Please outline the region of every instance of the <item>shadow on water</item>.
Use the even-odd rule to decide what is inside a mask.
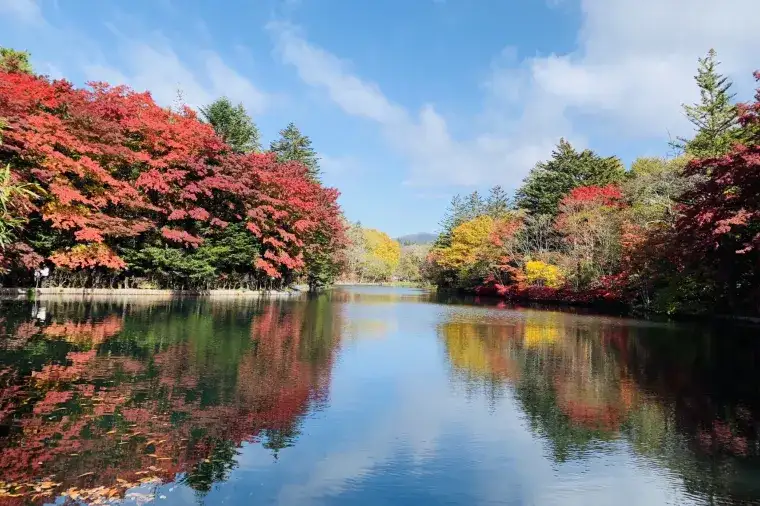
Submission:
[[[342,342],[427,329],[427,336],[445,350],[446,388],[495,405],[506,398],[516,402],[529,435],[543,443],[547,458],[556,465],[624,452],[675,477],[697,503],[760,502],[760,382],[756,381],[760,357],[760,334],[755,326],[660,323],[586,314],[582,310],[544,311],[458,299],[418,290],[361,286],[293,300],[128,300],[96,302],[61,300],[42,303],[0,302],[0,504],[43,504],[61,496],[88,504],[126,497],[134,502],[150,500],[160,484],[176,482],[191,489],[199,501],[234,473],[246,444],[262,448],[274,459],[304,441],[303,424],[315,412],[330,411],[330,391]],[[388,314],[371,310],[397,307],[406,311],[394,322],[381,319]]]

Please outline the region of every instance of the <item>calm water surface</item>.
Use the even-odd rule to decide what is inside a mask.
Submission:
[[[50,301],[38,303],[0,302],[0,505],[94,503],[344,505],[551,505],[760,504],[760,331],[755,327],[666,324],[564,312],[513,308],[484,303],[442,300],[415,290],[351,287],[314,299],[262,301],[153,301],[140,298],[113,302]]]

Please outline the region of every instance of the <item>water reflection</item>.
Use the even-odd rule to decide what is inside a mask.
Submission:
[[[280,450],[293,444],[303,415],[322,406],[328,394],[331,366],[339,340],[340,312],[325,310],[323,299],[298,302],[218,303],[183,301],[130,306],[109,304],[48,303],[44,318],[27,319],[28,307],[3,306],[0,328],[0,492],[2,504],[42,503],[58,495],[95,504],[119,497],[138,484],[169,481],[178,477],[200,495],[209,491],[213,483],[223,481],[234,467],[241,442],[259,442],[276,457]]]
[[[519,403],[531,432],[543,439],[554,462],[588,458],[605,451],[614,451],[623,441],[641,458],[652,459],[676,473],[683,481],[688,492],[709,502],[754,502],[760,497],[758,419],[760,415],[760,384],[755,380],[760,357],[756,328],[723,327],[722,339],[711,328],[679,325],[656,324],[547,311],[464,312],[453,311],[437,328],[447,350],[455,382],[465,384],[468,389],[481,388],[491,396],[513,396]]]
[[[97,503],[126,498],[130,504],[153,500],[162,504],[403,504],[678,504],[757,503],[760,499],[760,384],[755,380],[760,351],[756,328],[695,326],[654,323],[566,312],[513,308],[494,302],[457,300],[413,290],[364,287],[339,290],[319,298],[275,301],[124,300],[0,303],[0,504]]]

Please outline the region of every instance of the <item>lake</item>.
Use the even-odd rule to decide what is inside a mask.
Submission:
[[[551,505],[760,504],[760,329],[749,325],[660,323],[567,311],[518,308],[495,302],[449,298],[411,289],[348,286],[315,298],[262,300],[146,299],[0,302],[0,505],[84,503],[250,505]]]

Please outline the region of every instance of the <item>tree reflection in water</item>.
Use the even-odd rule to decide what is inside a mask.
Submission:
[[[310,410],[318,409],[327,399],[331,368],[340,336],[340,314],[320,298],[305,301],[227,302],[181,301],[154,303],[47,303],[45,315],[29,319],[29,307],[3,306],[0,326],[0,504],[42,504],[61,494],[71,499],[98,504],[122,496],[135,485],[180,479],[202,495],[216,482],[225,480],[235,464],[239,446],[244,443],[260,443],[275,455],[296,441],[302,417]]]
[[[450,359],[453,381],[471,391],[482,388],[496,403],[501,396],[511,395],[518,401],[530,430],[544,440],[551,457],[557,463],[590,457],[608,445],[624,442],[641,458],[652,459],[679,475],[690,492],[711,502],[752,500],[760,491],[760,484],[753,479],[760,466],[760,438],[758,434],[760,386],[755,377],[760,358],[760,343],[756,342],[757,328],[724,325],[718,332],[708,327],[648,323],[551,311],[452,311],[438,329]]]

